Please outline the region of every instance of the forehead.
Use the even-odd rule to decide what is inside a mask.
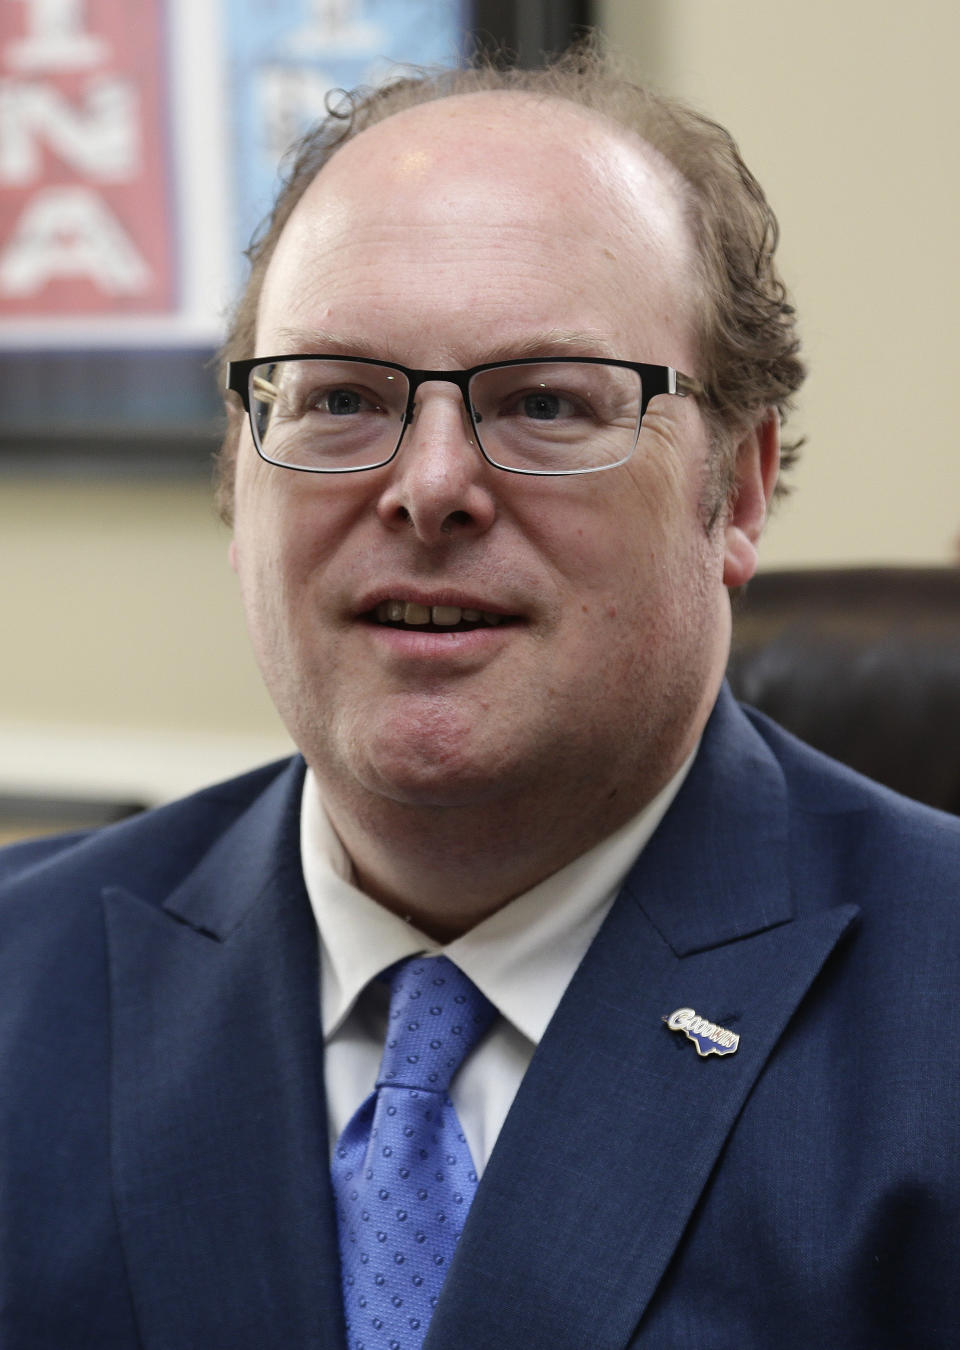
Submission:
[[[497,310],[522,294],[531,325],[539,321],[533,310],[570,307],[602,331],[624,318],[623,308],[631,303],[689,349],[691,279],[695,272],[681,176],[651,145],[602,116],[564,101],[508,92],[490,92],[450,97],[398,113],[347,142],[318,174],[291,215],[269,266],[261,300],[261,330],[277,331],[282,312],[311,313],[322,330],[325,311],[361,299],[372,318],[395,287],[417,308],[421,299],[437,322],[444,297],[450,295],[455,313],[479,304],[494,322]],[[657,357],[682,366],[678,353]],[[414,297],[411,275],[419,275]]]

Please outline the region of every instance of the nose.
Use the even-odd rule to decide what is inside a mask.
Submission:
[[[483,458],[474,442],[472,429],[463,399],[456,387],[433,381],[421,386],[411,422],[404,435],[398,454],[389,467],[390,476],[376,504],[381,521],[391,529],[413,529],[420,541],[431,546],[448,541],[453,536],[469,537],[480,535],[490,528],[497,514],[491,475],[497,472]]]

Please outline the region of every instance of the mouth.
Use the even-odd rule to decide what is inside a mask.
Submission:
[[[453,633],[507,625],[518,622],[514,616],[477,609],[445,604],[430,605],[402,600],[389,599],[381,602],[362,616],[368,623],[404,630]]]

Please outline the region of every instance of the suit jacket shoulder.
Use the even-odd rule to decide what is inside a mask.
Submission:
[[[9,892],[10,885],[27,880],[35,869],[59,862],[70,876],[83,875],[103,882],[105,874],[130,869],[134,875],[145,870],[155,877],[163,895],[174,873],[187,871],[218,836],[284,771],[296,773],[301,764],[297,758],[264,766],[229,781],[216,784],[187,797],[100,829],[34,838],[0,848],[0,897]],[[56,872],[46,872],[45,877],[57,876]]]
[[[960,855],[960,818],[905,798],[811,748],[755,709],[742,709],[782,767],[799,840],[811,839],[808,850],[796,862],[822,874],[838,865],[838,883],[857,887],[862,902],[869,903],[875,885],[885,894],[907,875],[926,889],[922,899],[926,905],[946,904],[948,922],[960,916],[960,909],[952,902],[957,890]]]

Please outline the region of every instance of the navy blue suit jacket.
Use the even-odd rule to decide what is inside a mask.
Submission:
[[[427,1350],[929,1350],[960,1344],[960,1080],[955,1039],[960,951],[960,822],[910,804],[819,757],[759,717],[747,716],[723,693],[685,786],[633,871],[547,1029],[490,1159],[426,1342]],[[298,810],[302,765],[295,760],[86,837],[24,844],[0,855],[0,1285],[0,1347],[9,1350],[336,1350],[344,1345],[326,1132],[316,935],[298,860]],[[736,1054],[704,1057],[662,1018],[685,1006],[741,1036]]]

